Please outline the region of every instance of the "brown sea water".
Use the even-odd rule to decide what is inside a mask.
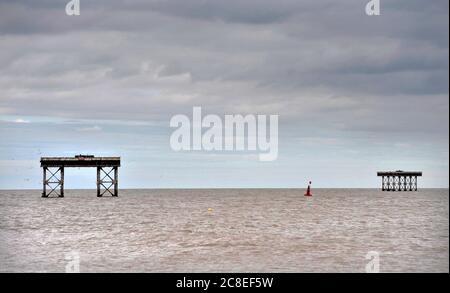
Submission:
[[[41,198],[38,190],[0,191],[0,272],[64,272],[67,264],[66,255],[75,253],[79,255],[81,272],[316,272],[364,272],[367,263],[366,254],[370,251],[379,252],[380,272],[449,272],[449,189],[424,189],[417,192],[383,192],[373,189],[314,189],[314,197],[303,197],[303,190],[291,189],[204,189],[200,190],[121,190],[118,198],[97,198],[95,190],[66,190],[65,198]]]

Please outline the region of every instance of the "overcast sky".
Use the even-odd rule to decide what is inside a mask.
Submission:
[[[158,0],[81,0],[81,16],[66,16],[65,11],[66,0],[0,1],[0,188],[41,188],[40,156],[72,156],[79,153],[122,156],[119,185],[124,188],[140,187],[304,187],[309,179],[318,187],[379,187],[376,170],[424,170],[421,187],[448,187],[449,177],[449,0],[381,0],[381,16],[366,16],[365,11],[366,0],[333,1],[329,0],[226,0],[221,1],[191,0],[168,1]],[[170,147],[169,117],[181,113],[192,115],[192,106],[201,106],[205,114],[279,114],[279,157],[275,162],[259,162],[256,154],[237,152],[218,153],[200,152],[173,152]],[[66,170],[66,186],[70,188],[95,188],[95,170]]]

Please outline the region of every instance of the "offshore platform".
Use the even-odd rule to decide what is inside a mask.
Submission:
[[[385,171],[377,172],[377,176],[382,178],[382,191],[418,191],[418,184],[417,178],[422,176],[422,172],[414,171],[406,171],[399,170],[395,171]]]
[[[49,197],[50,195],[54,195],[58,197],[64,197],[64,169],[67,167],[92,167],[97,168],[97,197],[101,197],[105,194],[109,194],[114,197],[118,197],[118,169],[120,166],[120,157],[96,157],[93,155],[77,155],[73,157],[42,157],[40,160],[41,167],[43,168],[43,188],[42,197]]]

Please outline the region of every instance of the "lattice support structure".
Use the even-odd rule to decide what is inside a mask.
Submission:
[[[423,175],[421,172],[414,172],[396,171],[394,172],[378,172],[378,176],[382,177],[382,191],[417,191],[418,189],[417,178]]]
[[[97,197],[101,197],[105,194],[109,194],[114,197],[118,197],[118,167],[97,167]]]
[[[50,167],[43,167],[43,188],[42,197],[49,197],[50,195],[54,195],[58,197],[64,197],[64,167],[48,168]]]
[[[118,197],[118,169],[121,163],[120,157],[96,157],[93,155],[80,155],[82,154],[71,157],[41,157],[40,163],[43,170],[43,188],[42,197],[49,197],[51,194],[59,197],[64,197],[64,168],[90,168],[92,167],[97,168],[97,196],[100,197],[107,193],[114,197]]]

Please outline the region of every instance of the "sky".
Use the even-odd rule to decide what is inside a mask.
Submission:
[[[383,170],[423,171],[424,175],[419,181],[419,187],[449,187],[449,1],[381,0],[381,16],[365,15],[366,0],[333,1],[329,0],[231,0],[223,1],[189,0],[170,1],[158,0],[81,0],[80,16],[67,16],[64,10],[68,0],[0,0],[0,189],[42,188],[42,176],[39,161],[40,156],[72,156],[78,154],[93,154],[97,156],[121,156],[119,182],[120,188],[209,188],[214,187],[303,188],[310,179],[315,187],[357,187],[378,188],[381,183],[375,172]],[[277,161],[260,162],[256,153],[242,152],[172,151],[169,142],[173,129],[169,127],[170,118],[178,114],[191,115],[194,106],[200,106],[205,114],[279,115],[279,148]],[[68,169],[65,173],[65,188],[95,188],[95,169]]]

